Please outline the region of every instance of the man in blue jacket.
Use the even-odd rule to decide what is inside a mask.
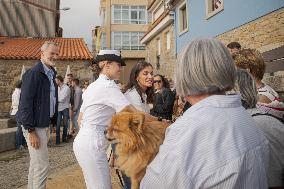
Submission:
[[[41,46],[41,59],[36,64],[36,65],[26,72],[23,76],[21,94],[18,111],[16,116],[18,122],[23,126],[23,132],[27,142],[30,156],[30,163],[28,181],[28,189],[42,189],[46,188],[46,183],[49,167],[48,153],[47,144],[48,140],[47,133],[51,118],[57,114],[57,103],[58,95],[57,91],[58,89],[55,80],[56,73],[54,67],[55,63],[54,61],[58,58],[59,52],[59,45],[53,42],[47,41]]]

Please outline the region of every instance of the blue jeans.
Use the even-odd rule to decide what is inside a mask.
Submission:
[[[67,130],[68,126],[69,112],[69,108],[67,108],[62,111],[58,111],[57,121],[56,128],[56,144],[59,144],[60,142],[60,125],[61,127],[62,115],[63,117],[63,128],[62,141],[67,141]]]
[[[122,175],[122,179],[124,183],[123,189],[131,189],[131,179],[128,177],[122,172],[121,171]],[[116,145],[115,144],[111,144],[112,152],[113,150],[113,154],[115,157],[115,147]]]
[[[21,124],[20,125],[17,121],[16,126],[17,124],[16,137],[16,148],[19,149],[20,149],[21,146],[25,146],[27,145],[25,139],[23,135]]]

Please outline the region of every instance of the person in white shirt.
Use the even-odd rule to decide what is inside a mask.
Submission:
[[[124,95],[133,106],[138,110],[146,113],[150,113],[150,110],[149,103],[153,103],[153,97],[154,93],[153,84],[153,66],[149,63],[143,60],[138,62],[138,63],[134,65],[131,71],[129,82],[126,86]],[[131,182],[129,177],[122,173],[122,177],[124,182],[124,189],[130,189],[131,187]],[[115,151],[115,145],[112,145],[112,150]]]
[[[284,125],[283,119],[276,117],[271,114],[265,114],[260,111],[256,106],[258,99],[258,94],[255,82],[251,75],[247,71],[242,69],[237,69],[237,76],[236,85],[234,90],[240,94],[242,99],[242,104],[253,117],[256,122],[258,127],[262,130],[266,137],[269,141],[270,152],[269,161],[269,166],[268,179],[270,188],[279,188],[284,187],[284,182],[283,178],[284,172]]]
[[[245,69],[252,75],[255,81],[258,92],[259,97],[258,99],[257,108],[263,112],[263,113],[267,113],[272,114],[282,119],[284,119],[284,103],[280,101],[280,99],[278,94],[273,88],[266,84],[262,82],[262,80],[264,76],[266,66],[263,58],[261,54],[261,53],[254,49],[242,49],[237,53],[233,56],[235,63],[238,68]]]
[[[176,86],[177,94],[183,96],[192,106],[166,130],[165,139],[153,161],[148,166],[145,175],[140,184],[140,189],[155,189],[159,188],[168,189],[186,189],[209,188],[213,189],[222,188],[228,189],[233,188],[252,189],[250,188],[267,189],[268,146],[268,142],[256,125],[253,119],[245,110],[242,106],[239,95],[225,95],[225,91],[233,89],[236,77],[236,69],[232,58],[228,50],[221,42],[216,39],[210,39],[202,38],[194,40],[183,49],[179,56],[176,69]]]
[[[14,92],[13,90],[12,98],[12,102],[10,115],[14,118],[18,110],[19,101],[20,99],[21,89],[22,81],[20,80],[16,82],[15,87],[16,85]],[[24,147],[25,146],[27,145],[25,139],[23,135],[22,128],[20,123],[16,122],[17,127],[16,134],[16,149],[22,150]]]
[[[55,80],[58,86],[58,111],[56,129],[56,143],[57,145],[60,144],[60,129],[62,118],[63,120],[63,125],[62,142],[67,142],[67,132],[68,126],[69,112],[70,94],[70,89],[65,83],[64,85],[64,80],[62,76],[58,75]]]
[[[129,82],[126,87],[126,91],[124,94],[131,104],[138,110],[143,112],[150,113],[150,109],[149,104],[153,102],[153,98],[154,92],[152,85],[153,87],[153,68],[151,64],[145,61],[140,61],[132,68],[129,80]]]
[[[13,90],[12,99],[11,110],[10,114],[11,116],[15,116],[18,110],[18,107],[20,98],[21,90],[21,86],[22,82],[20,80],[16,82],[15,87],[16,85],[14,92]]]
[[[83,103],[82,103],[78,120],[79,126],[81,127],[74,141],[73,148],[77,160],[82,169],[86,185],[88,189],[111,189],[111,181],[106,151],[108,144],[107,140],[104,135],[104,132],[110,123],[112,115],[122,110],[130,105],[129,101],[125,97],[117,85],[117,84],[113,81],[119,79],[121,71],[121,67],[126,65],[122,59],[119,52],[115,50],[101,50],[97,56],[94,62],[100,72],[99,78],[94,82],[90,84],[83,94]]]

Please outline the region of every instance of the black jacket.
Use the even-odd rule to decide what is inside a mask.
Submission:
[[[24,126],[25,129],[38,127],[42,128],[44,127],[48,127],[50,123],[50,83],[48,78],[44,70],[43,64],[39,61],[36,65],[26,72],[23,76],[22,80],[21,93],[19,105],[18,110],[16,117],[17,121]],[[52,68],[54,72],[54,76],[53,80],[55,88],[56,101],[55,112],[54,116],[57,117],[58,103],[58,88],[55,82],[55,78],[56,74],[55,70]]]
[[[155,93],[154,100],[153,108],[151,111],[151,115],[158,117],[162,117],[164,119],[170,120],[172,119],[174,100],[175,102],[175,96],[173,92],[169,89],[167,88],[163,88],[161,92]]]

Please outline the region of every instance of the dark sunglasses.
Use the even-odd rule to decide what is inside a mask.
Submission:
[[[154,80],[153,84],[154,83],[161,83],[161,80]]]

